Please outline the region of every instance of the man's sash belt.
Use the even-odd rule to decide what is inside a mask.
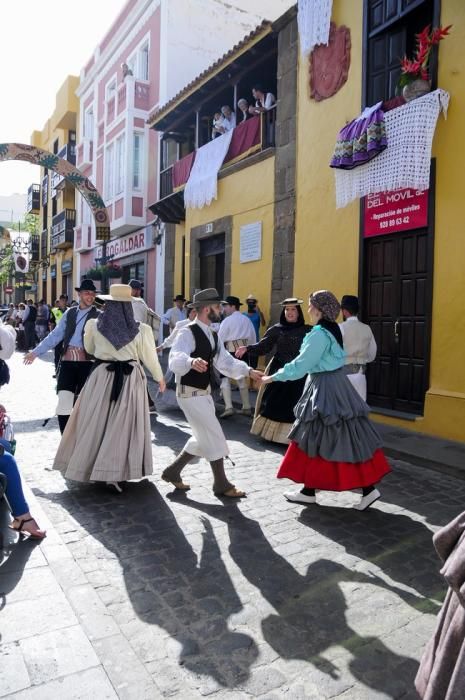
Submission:
[[[241,339],[237,340],[230,340],[225,342],[225,347],[230,353],[234,353],[238,348],[246,346],[248,345],[247,339]]]
[[[191,398],[201,396],[206,396],[211,394],[211,388],[209,385],[206,389],[202,389],[190,386],[189,385],[177,384],[176,389],[176,396],[179,398]]]

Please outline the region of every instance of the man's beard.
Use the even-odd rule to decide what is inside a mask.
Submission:
[[[208,319],[213,323],[220,322],[221,318],[219,313],[211,309],[208,314]]]

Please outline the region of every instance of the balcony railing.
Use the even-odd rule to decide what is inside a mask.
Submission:
[[[68,248],[73,246],[74,240],[74,228],[76,220],[76,211],[73,209],[65,209],[52,218],[52,227],[51,248]]]
[[[76,145],[74,142],[70,142],[63,147],[57,154],[58,157],[69,162],[74,165],[76,165]],[[65,182],[65,178],[60,174],[54,171],[51,176],[51,185],[52,189],[57,189]]]
[[[93,140],[88,137],[83,137],[81,141],[77,146],[76,151],[76,161],[77,167],[82,168],[87,167],[92,164],[93,158]]]
[[[33,262],[39,261],[40,257],[39,258],[40,250],[40,234],[31,234],[30,238],[31,246],[30,260]]]
[[[44,208],[47,204],[48,198],[48,183],[49,179],[48,174],[43,177],[42,182],[42,205]]]
[[[48,251],[48,230],[46,227],[41,233],[41,246],[40,255],[41,259],[43,259],[47,257]]]
[[[40,210],[40,184],[33,184],[28,188],[27,201],[27,212],[37,214]]]

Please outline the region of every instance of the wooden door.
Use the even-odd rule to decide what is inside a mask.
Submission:
[[[428,386],[429,363],[430,309],[432,278],[432,262],[427,229],[421,229],[416,231],[377,237],[365,240],[364,303],[364,320],[371,326],[378,345],[378,354],[375,362],[370,365],[367,375],[368,391],[368,403],[374,406],[416,414],[423,413],[424,396]]]

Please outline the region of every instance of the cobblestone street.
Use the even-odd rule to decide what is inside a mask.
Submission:
[[[189,430],[181,412],[166,413],[152,419],[154,476],[128,485],[123,495],[113,495],[102,486],[68,484],[51,467],[60,437],[55,417],[44,428],[43,421],[54,414],[56,400],[51,357],[25,368],[18,353],[10,361],[11,383],[2,389],[2,400],[16,428],[18,462],[28,487],[32,490],[31,510],[49,531],[42,545],[19,541],[7,531],[3,515],[4,557],[0,572],[1,633],[0,696],[19,700],[128,699],[224,697],[305,700],[336,698],[355,700],[416,697],[413,681],[422,650],[431,633],[445,587],[431,540],[433,532],[463,510],[465,482],[406,462],[393,461],[393,472],[382,483],[382,499],[370,511],[361,513],[349,508],[358,498],[355,494],[319,494],[319,506],[305,507],[289,503],[281,496],[287,485],[274,479],[283,449],[263,442],[248,433],[248,419],[238,415],[224,423],[234,465],[227,463],[228,476],[249,494],[241,503],[223,502],[211,494],[210,466],[203,460],[186,469],[186,480],[193,486],[189,494],[175,494],[159,475],[188,438]]]

